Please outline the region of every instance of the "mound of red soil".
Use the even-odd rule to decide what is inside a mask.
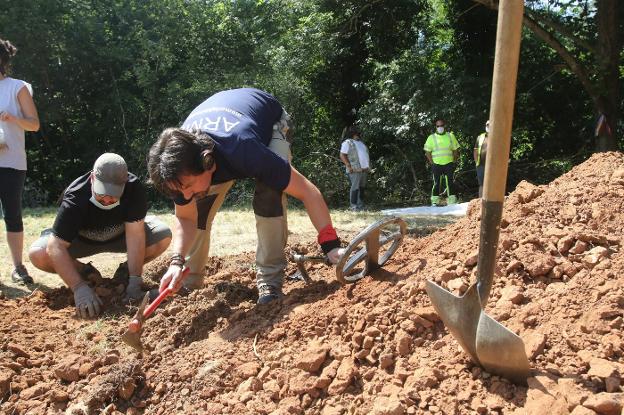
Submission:
[[[475,281],[481,206],[474,200],[465,218],[425,238],[409,238],[384,268],[355,284],[344,286],[335,281],[333,270],[323,265],[308,266],[314,283],[286,282],[286,298],[272,305],[255,305],[253,254],[213,259],[208,267],[205,287],[162,305],[147,323],[142,338],[149,352],[139,357],[118,340],[132,311],[116,308],[97,323],[75,320],[71,306],[57,299],[71,295],[65,290],[14,300],[0,300],[0,412],[10,414],[334,414],[576,414],[621,414],[624,403],[622,384],[624,344],[624,256],[621,251],[624,228],[624,156],[619,153],[599,153],[548,185],[539,187],[523,182],[506,199],[495,281],[486,312],[523,338],[532,368],[526,385],[515,385],[476,366],[440,322],[423,288],[428,278],[459,295]],[[157,263],[152,266],[154,282],[165,266]]]

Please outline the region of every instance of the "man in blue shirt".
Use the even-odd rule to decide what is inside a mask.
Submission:
[[[191,112],[180,128],[170,128],[163,131],[149,152],[148,165],[150,180],[156,189],[170,196],[175,204],[173,253],[169,268],[161,280],[161,289],[168,285],[175,290],[180,289],[182,277],[181,270],[185,264],[191,269],[183,284],[190,289],[201,287],[209,249],[211,224],[227,193],[236,179],[253,178],[256,184],[253,202],[258,238],[256,257],[259,304],[267,303],[281,297],[286,258],[284,253],[287,237],[286,212],[286,193],[303,201],[313,224],[319,233],[318,241],[323,251],[334,264],[338,262],[342,253],[339,239],[332,225],[327,206],[318,188],[290,165],[291,156],[290,147],[294,130],[289,116],[275,97],[261,90],[250,88],[242,88],[220,92],[210,97]]]

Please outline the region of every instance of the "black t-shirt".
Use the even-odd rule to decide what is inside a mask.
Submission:
[[[290,164],[267,147],[272,137],[273,124],[281,118],[283,108],[275,97],[266,92],[251,88],[241,88],[220,92],[210,97],[192,111],[181,127],[186,130],[199,129],[209,134],[215,142],[214,153],[216,169],[212,177],[212,184],[219,184],[235,179],[254,178],[277,190],[282,191],[286,188],[290,180]],[[176,204],[183,205],[189,202],[180,196],[174,200]]]
[[[145,218],[147,211],[147,198],[145,190],[138,177],[130,173],[118,206],[109,210],[104,210],[97,207],[90,201],[92,195],[90,175],[90,171],[73,181],[65,191],[52,229],[55,236],[67,242],[72,242],[76,237],[91,242],[107,242],[122,236],[124,232],[124,223],[129,222],[135,222]]]

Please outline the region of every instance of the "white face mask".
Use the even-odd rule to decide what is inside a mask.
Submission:
[[[437,127],[436,130],[438,134],[440,134],[444,133],[445,129],[444,127]]]
[[[116,202],[109,205],[104,205],[99,202],[92,193],[92,195],[90,199],[90,202],[100,209],[105,210],[110,210],[120,205],[120,200],[117,200]]]
[[[488,127],[487,125],[485,128],[485,131],[489,133],[490,129],[489,125]]]

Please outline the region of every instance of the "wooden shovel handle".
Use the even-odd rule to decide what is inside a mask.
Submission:
[[[488,140],[482,208],[478,268],[478,289],[482,306],[486,304],[491,289],[496,261],[496,254],[506,185],[517,76],[524,5],[522,0],[501,0],[498,9],[496,47],[490,107],[490,134]]]

